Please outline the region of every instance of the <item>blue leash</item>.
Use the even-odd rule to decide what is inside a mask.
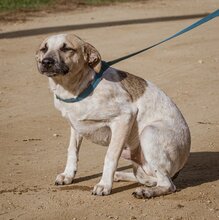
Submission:
[[[91,84],[88,87],[88,88],[83,91],[78,97],[74,98],[67,99],[63,99],[60,97],[56,95],[56,98],[64,102],[68,103],[72,103],[77,102],[82,100],[91,94],[97,86],[101,80],[102,78],[102,76],[105,70],[107,70],[110,66],[129,58],[148,50],[163,43],[179,36],[213,19],[218,16],[219,16],[219,9],[214,12],[210,14],[196,22],[182,30],[171,36],[153,45],[138,51],[114,60],[108,62],[102,61],[102,66],[101,71],[97,74],[95,74],[95,77]]]
[[[143,52],[161,44],[172,39],[181,35],[203,24],[218,16],[219,16],[219,9],[214,12],[210,14],[196,22],[184,29],[169,37],[153,45],[146,48],[130,54],[126,56],[113,60],[108,62],[109,67],[110,66],[117,63],[121,61],[129,58]]]

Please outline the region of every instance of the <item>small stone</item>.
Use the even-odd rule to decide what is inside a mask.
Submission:
[[[53,137],[59,137],[60,135],[55,133],[54,132]]]
[[[135,216],[131,216],[130,220],[133,220],[137,219]]]
[[[184,206],[180,204],[179,205],[178,203],[177,208],[183,208]]]
[[[200,64],[203,64],[205,62],[202,60],[198,60],[199,65]]]

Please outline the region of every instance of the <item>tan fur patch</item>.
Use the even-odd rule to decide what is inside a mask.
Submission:
[[[139,77],[126,72],[120,71],[118,71],[119,77],[120,75],[121,84],[123,88],[124,89],[125,89],[130,96],[133,102],[135,101],[143,95],[145,91],[147,86],[147,82],[143,79]]]

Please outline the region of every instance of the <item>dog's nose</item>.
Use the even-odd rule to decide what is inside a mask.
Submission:
[[[52,58],[44,58],[42,61],[43,66],[46,67],[51,67],[53,64],[54,66],[55,60]]]

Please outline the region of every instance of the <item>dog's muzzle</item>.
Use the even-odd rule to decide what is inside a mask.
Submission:
[[[52,77],[58,75],[64,75],[68,73],[69,72],[69,68],[62,60],[60,63],[55,60],[54,58],[48,57],[46,58],[45,58],[41,61],[40,70],[41,73],[49,77]]]

